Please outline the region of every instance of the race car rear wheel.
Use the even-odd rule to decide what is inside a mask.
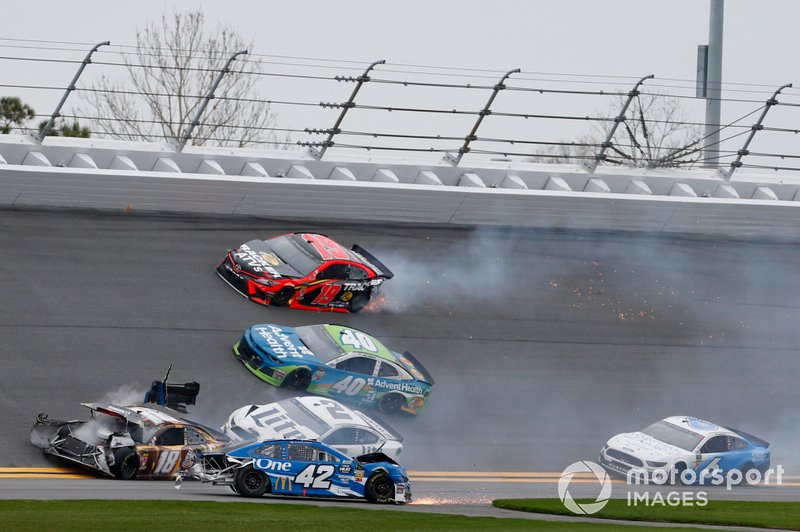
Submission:
[[[137,472],[140,464],[138,454],[130,447],[118,448],[114,453],[114,465],[109,468],[114,477],[121,480],[130,480],[135,478]]]
[[[386,473],[382,472],[378,472],[371,476],[368,480],[365,486],[365,497],[369,502],[376,503],[387,503],[393,501],[395,496],[395,490],[394,483]]]
[[[301,368],[294,371],[287,376],[284,381],[284,384],[288,389],[296,391],[303,391],[307,389],[311,381],[311,372],[305,368]]]
[[[288,303],[292,296],[295,291],[287,286],[276,293],[271,299],[270,304],[277,306],[282,306]]]
[[[399,411],[405,400],[401,395],[395,393],[391,393],[382,397],[379,402],[378,407],[381,412],[386,413],[394,413]]]
[[[361,311],[368,303],[370,299],[369,293],[359,293],[352,298],[350,302],[349,309],[351,313],[357,313]]]
[[[245,497],[255,498],[260,497],[269,491],[270,485],[269,477],[263,472],[252,467],[252,465],[248,465],[237,472],[235,476],[233,489],[238,494]]]

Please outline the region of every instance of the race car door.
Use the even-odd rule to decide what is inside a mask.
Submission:
[[[326,370],[326,380],[331,379],[333,383],[330,388],[332,394],[342,398],[360,400],[369,403],[374,402],[375,392],[367,383],[374,383],[374,376],[377,365],[377,359],[358,352],[343,356],[326,364],[331,368]]]
[[[305,290],[299,301],[303,305],[323,307],[346,307],[354,296],[369,290],[368,278],[369,274],[360,266],[353,264],[341,262],[329,262],[322,265],[313,276],[320,283]]]
[[[699,450],[699,460],[701,463],[699,472],[706,475],[710,475],[714,470],[720,470],[723,474],[733,469],[739,469],[750,460],[751,456],[746,450],[748,446],[742,439],[731,436],[721,435],[710,437]]]
[[[194,452],[199,449],[207,448],[210,442],[206,436],[193,427],[175,426],[162,427],[155,435],[149,445],[139,447],[140,467],[136,477],[155,479],[159,478],[170,479],[174,477],[180,469],[187,469],[192,465]]]
[[[337,490],[334,482],[338,480],[338,467],[340,460],[335,456],[315,445],[310,443],[287,443],[287,458],[292,464],[292,471],[295,473],[292,492],[303,495],[312,496],[340,496],[345,494]]]

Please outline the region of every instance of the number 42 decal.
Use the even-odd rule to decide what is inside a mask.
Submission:
[[[294,482],[307,488],[320,489],[330,489],[331,483],[329,479],[334,473],[334,466],[327,464],[315,465],[313,464],[308,466],[295,477]]]

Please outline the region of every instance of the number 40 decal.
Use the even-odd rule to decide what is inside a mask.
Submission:
[[[334,466],[327,464],[315,465],[313,464],[308,466],[295,477],[294,482],[307,488],[322,489],[330,489],[331,483],[328,479],[334,474]]]

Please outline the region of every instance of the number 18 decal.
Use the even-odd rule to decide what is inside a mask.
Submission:
[[[322,489],[330,489],[331,483],[328,479],[334,474],[334,466],[327,464],[315,465],[313,464],[308,466],[295,477],[294,482],[307,488]]]

